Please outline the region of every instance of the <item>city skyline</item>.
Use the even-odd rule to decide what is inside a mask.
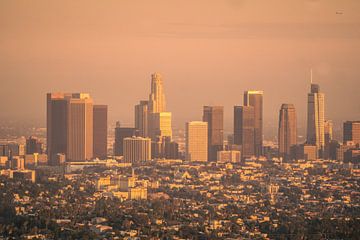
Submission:
[[[96,1],[88,0],[38,1],[2,0],[0,4],[0,192],[0,239],[311,239],[360,239],[360,100],[358,92],[360,88],[360,0],[270,0],[223,0],[219,1],[159,0],[119,0]]]
[[[183,122],[201,118],[201,108],[205,105],[224,105],[224,122],[226,131],[231,131],[232,106],[242,104],[242,92],[248,89],[264,90],[264,138],[278,134],[270,128],[277,126],[277,110],[283,102],[292,102],[298,111],[299,134],[305,135],[306,125],[306,104],[302,99],[307,93],[310,80],[309,68],[313,68],[313,79],[322,86],[322,91],[326,93],[327,119],[333,119],[335,129],[346,119],[359,119],[360,111],[345,111],[343,105],[359,110],[358,97],[347,89],[360,88],[359,75],[356,64],[359,60],[359,34],[357,27],[360,21],[357,15],[360,4],[355,1],[347,2],[300,1],[293,3],[271,4],[249,3],[245,0],[237,4],[232,0],[216,3],[206,3],[205,11],[201,11],[205,2],[187,3],[162,4],[158,2],[138,4],[134,3],[123,4],[113,2],[101,5],[100,9],[107,10],[107,18],[100,17],[99,4],[80,2],[75,4],[84,8],[85,12],[57,4],[53,5],[41,4],[21,5],[16,1],[0,3],[2,25],[0,53],[1,68],[0,77],[7,88],[0,97],[0,119],[13,119],[36,120],[45,127],[43,93],[55,91],[72,92],[83,91],[88,92],[102,104],[109,105],[109,123],[119,120],[124,124],[132,124],[135,116],[127,114],[133,109],[133,104],[148,95],[148,75],[157,70],[166,78],[167,108],[173,112],[173,125],[183,129]],[[173,10],[186,8],[186,18]],[[184,92],[192,96],[191,102],[184,98]],[[218,12],[214,19],[211,12]],[[16,97],[21,95],[29,101]],[[150,14],[152,19],[143,19]],[[192,108],[183,108],[191,103]],[[57,14],[49,14],[56,9]],[[336,14],[340,10],[345,14]],[[288,12],[294,13],[289,17]]]

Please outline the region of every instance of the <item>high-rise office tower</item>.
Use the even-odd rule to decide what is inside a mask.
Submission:
[[[207,161],[208,159],[208,153],[207,155],[208,147],[208,126],[207,122],[195,121],[191,121],[193,122],[187,122],[186,125],[186,160],[193,161]]]
[[[65,154],[67,153],[67,147],[68,109],[68,101],[71,97],[71,94],[57,93],[48,93],[47,96],[47,152],[50,165],[55,158],[58,153]]]
[[[144,161],[151,160],[151,139],[149,138],[135,137],[128,137],[124,139],[123,143],[124,147],[124,162],[132,163]]]
[[[255,127],[254,128],[255,148],[255,152],[256,156],[260,156],[262,154],[263,142],[263,91],[245,91],[244,94],[244,106],[253,106],[254,108]]]
[[[155,73],[151,75],[151,92],[149,98],[149,112],[151,113],[164,112],[166,111],[165,94],[164,94],[162,77],[159,73]]]
[[[308,95],[308,103],[307,126],[307,144],[315,145],[317,147],[319,156],[323,158],[323,153],[325,145],[324,122],[325,121],[324,116],[324,94],[320,92],[320,88],[318,84],[311,84],[311,91]]]
[[[73,97],[69,99],[68,108],[68,118],[67,141],[67,148],[66,159],[70,161],[83,161],[91,159],[93,156],[93,101],[89,94],[83,93],[73,94]]]
[[[360,146],[360,121],[345,121],[343,125],[343,142],[345,143],[349,141],[353,142],[355,144],[359,144]]]
[[[140,103],[139,104],[135,106],[135,127],[138,131],[139,132],[139,136],[143,137],[147,137],[149,136],[148,129],[148,124],[149,106],[148,101],[140,101]]]
[[[42,149],[42,144],[37,137],[31,136],[30,137],[26,139],[26,154],[32,154],[37,153],[42,154],[43,148]]]
[[[70,161],[84,161],[93,157],[93,101],[89,94],[85,93],[47,93],[47,151],[50,165],[55,161],[57,154],[66,154],[66,159]]]
[[[235,106],[234,109],[234,144],[241,145],[242,158],[247,158],[255,155],[255,145],[256,141],[255,136],[255,108],[252,106]]]
[[[107,115],[108,109],[107,105],[94,105],[93,108],[93,156],[101,159],[105,159],[107,156]]]
[[[287,160],[290,158],[290,147],[297,144],[297,127],[296,112],[293,104],[282,104],[279,116],[279,127],[278,131],[279,151],[279,156]]]
[[[150,129],[151,134],[150,136],[153,141],[158,141],[158,140],[163,138],[164,137],[172,137],[171,115],[171,112],[159,112],[155,113],[152,113],[150,119]]]
[[[148,120],[147,118],[148,126],[148,135],[151,137],[152,141],[157,141],[164,136],[172,136],[171,127],[171,112],[166,112],[165,96],[163,86],[162,76],[158,73],[154,73],[151,77],[151,92],[149,96],[148,107]]]
[[[325,144],[328,143],[330,143],[333,138],[333,124],[331,120],[325,120],[324,125],[324,132]]]
[[[123,140],[126,138],[130,137],[137,136],[137,131],[135,128],[123,127],[120,126],[120,122],[116,122],[115,134],[114,153],[115,156],[123,156]]]
[[[330,159],[331,143],[333,139],[333,124],[331,120],[325,120],[324,125],[324,137],[325,141],[324,154],[324,159]]]
[[[223,106],[204,106],[203,111],[203,121],[208,123],[208,160],[211,161],[216,161],[217,159],[217,152],[223,150],[223,138],[224,132],[223,128],[224,110]]]

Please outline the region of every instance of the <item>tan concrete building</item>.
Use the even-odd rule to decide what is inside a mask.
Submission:
[[[171,112],[158,112],[156,113],[152,113],[149,115],[150,119],[150,136],[153,141],[157,141],[157,139],[161,139],[164,137],[168,137],[172,138],[172,127],[171,123],[172,121],[172,117]]]
[[[193,161],[208,161],[208,153],[207,155],[208,147],[208,126],[207,122],[195,121],[191,121],[193,122],[187,122],[186,125],[186,160]]]
[[[91,99],[89,94],[81,93],[77,94],[73,94],[73,98],[69,99],[68,112],[67,144],[66,159],[70,161],[83,161],[91,159],[93,156],[93,100]]]

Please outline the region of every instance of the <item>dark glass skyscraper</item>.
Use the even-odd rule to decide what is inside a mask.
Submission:
[[[107,154],[107,115],[108,109],[107,105],[94,105],[93,108],[93,148],[94,154],[93,152],[94,157],[96,157],[102,159],[106,158]]]
[[[254,118],[255,124],[254,128],[255,148],[255,155],[259,157],[262,153],[263,143],[263,91],[245,91],[244,94],[244,106],[253,106],[254,108]]]
[[[42,143],[38,140],[39,139],[33,136],[30,136],[30,137],[26,139],[26,154],[32,154],[37,153],[42,154],[43,149],[42,148]]]
[[[297,129],[296,112],[294,107],[293,104],[282,104],[279,116],[279,127],[278,131],[279,151],[279,156],[285,158],[283,159],[287,160],[290,158],[290,147],[297,144]]]
[[[360,145],[360,121],[346,121],[343,125],[343,140],[345,144],[347,141],[351,141],[355,143]]]
[[[47,96],[47,151],[49,163],[51,164],[53,159],[54,159],[58,153],[67,154],[67,139],[68,117],[68,99],[66,98],[71,98],[71,94],[55,93],[48,93]]]
[[[119,122],[116,123],[115,134],[114,153],[115,156],[123,156],[124,152],[123,151],[123,140],[130,137],[137,136],[137,130],[134,128],[121,127]]]
[[[223,150],[223,134],[224,136],[223,129],[224,110],[223,106],[204,106],[203,111],[203,121],[208,123],[208,161],[216,161],[217,159],[217,151],[219,151]]]
[[[250,106],[235,106],[234,109],[234,144],[241,145],[242,153],[242,158],[250,157],[255,155],[255,116],[254,107]]]

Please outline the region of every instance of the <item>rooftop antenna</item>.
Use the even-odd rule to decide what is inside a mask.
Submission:
[[[311,67],[310,71],[310,75],[311,85],[313,82],[313,72]]]

